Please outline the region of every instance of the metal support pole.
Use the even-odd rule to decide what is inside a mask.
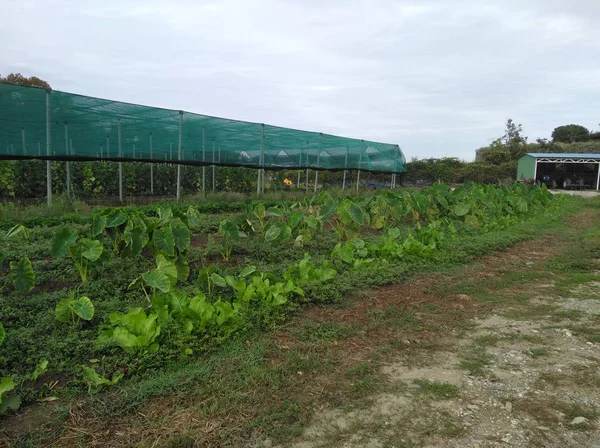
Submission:
[[[110,144],[109,135],[107,135],[106,138],[106,157],[109,158],[110,156]]]
[[[136,148],[135,143],[132,144],[133,152],[133,157],[135,160],[136,152]]]
[[[27,150],[25,136],[25,129],[26,128],[22,127],[22,143],[23,155],[27,155]]]
[[[538,163],[536,158],[536,160],[534,170],[533,179],[534,185],[537,181],[537,173]]]
[[[41,144],[42,143],[38,142],[38,156],[41,156]]]
[[[596,191],[600,189],[600,162],[598,165],[597,185]]]
[[[308,145],[309,147],[309,143],[307,140],[306,145],[306,154],[305,161],[306,165],[305,186],[305,194],[308,194],[309,184],[309,167],[308,169],[309,163],[309,157],[308,152],[309,150]]]
[[[154,181],[153,168],[154,164],[150,162],[150,185],[151,195],[155,194],[154,193]],[[153,160],[153,150],[152,133],[149,133],[149,137],[150,155],[150,159]]]
[[[123,176],[122,171],[122,163],[120,160],[118,163],[118,169],[119,191],[119,201],[123,203],[123,189],[122,180]],[[122,145],[121,126],[121,122],[119,118],[118,123],[118,155],[119,159],[122,158]]]
[[[203,127],[202,132],[202,162],[205,162],[205,130]],[[204,196],[205,194],[205,179],[206,175],[205,171],[205,167],[203,164],[202,169],[202,190]]]
[[[183,111],[180,111],[179,135],[178,144],[178,161],[181,161],[182,153],[182,138],[183,116]],[[182,164],[178,163],[177,168],[177,175],[176,198],[178,202],[180,198],[180,193],[181,171],[181,165]]]
[[[358,170],[357,175],[356,188],[356,192],[360,191],[359,190],[360,178],[360,170]]]
[[[173,162],[171,161],[173,160],[172,158],[172,142],[170,142],[169,149],[169,161]]]
[[[324,134],[320,133],[320,137],[319,150],[317,157],[317,161],[316,166],[317,170],[315,170],[315,176],[314,193],[316,194],[318,187],[318,178],[319,170],[318,170],[320,163],[320,156],[322,149],[322,145],[323,135]]]
[[[261,166],[262,166],[261,170],[262,174],[261,185],[261,192],[264,193],[265,183],[265,156],[264,152],[265,134],[265,127],[264,123],[262,124],[261,125],[261,148],[260,146],[261,154]]]
[[[349,147],[347,147],[347,151],[345,157],[344,169],[343,176],[343,182],[342,189],[345,190],[346,182],[347,166],[349,151]]]
[[[215,192],[215,141],[213,138],[212,153],[212,164],[213,162],[212,169],[212,191]]]
[[[296,188],[300,188],[301,172],[302,153],[300,150],[298,165],[297,179],[297,183]]]
[[[65,166],[66,164],[66,187],[67,197],[70,197],[71,193],[70,170],[70,165],[68,160],[67,159]],[[65,153],[68,157],[70,155],[69,146],[68,127],[68,123],[65,121],[64,127],[65,131]]]
[[[47,157],[51,157],[51,135],[50,112],[50,100],[51,90],[47,88],[46,93],[46,153]],[[47,189],[47,203],[50,207],[52,203],[52,185],[51,168],[51,164],[50,160],[47,160],[46,165]]]

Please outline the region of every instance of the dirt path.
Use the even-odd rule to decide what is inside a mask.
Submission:
[[[395,333],[401,347],[388,361],[377,361],[387,387],[344,407],[325,406],[315,413],[309,425],[294,442],[277,445],[268,440],[256,446],[291,446],[295,448],[336,447],[536,447],[600,447],[599,425],[600,407],[600,274],[597,261],[597,233],[586,239],[585,234],[594,224],[596,212],[589,212],[574,219],[572,229],[563,235],[550,235],[542,242],[527,242],[484,259],[454,276],[428,276],[411,283],[380,289],[371,298],[349,309],[332,312],[314,309],[308,314],[332,321],[361,322],[375,308],[386,312],[407,302],[428,305],[439,314],[428,324],[423,324],[417,337],[409,331]],[[381,339],[372,331],[359,352],[370,354],[382,349]],[[582,260],[588,262],[584,270],[580,265]],[[590,249],[589,239],[594,241],[594,248]]]

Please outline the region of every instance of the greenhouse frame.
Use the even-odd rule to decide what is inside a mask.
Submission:
[[[352,170],[391,173],[394,185],[396,174],[406,171],[406,161],[399,145],[389,144],[249,122],[214,117],[187,112],[139,105],[46,89],[18,86],[0,83],[0,159],[47,159],[48,201],[52,200],[50,160],[75,161],[93,161],[170,163],[178,165],[177,196],[179,200],[180,165],[204,166],[241,166],[259,169],[257,192],[264,191],[264,169],[282,169],[345,170]]]

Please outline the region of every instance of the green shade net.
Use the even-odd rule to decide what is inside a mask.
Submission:
[[[381,143],[208,116],[191,113],[131,104],[56,91],[49,91],[50,146],[46,143],[47,91],[43,89],[23,87],[0,83],[0,159],[35,158],[57,160],[99,160],[161,162],[180,163],[190,165],[221,165],[276,169],[290,169],[305,168],[330,170],[353,169],[381,172],[399,173],[405,171],[405,158],[398,145]],[[181,128],[181,155],[178,149]]]

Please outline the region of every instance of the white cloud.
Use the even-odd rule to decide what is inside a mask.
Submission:
[[[471,159],[476,149],[502,133],[504,121],[510,117],[521,123],[530,139],[549,135],[555,126],[573,122],[597,128],[600,99],[600,67],[595,56],[600,52],[600,3],[596,0],[500,0],[348,1],[236,0],[208,1],[108,0],[101,2],[66,0],[13,0],[2,6],[4,15],[11,18],[0,25],[4,36],[15,36],[0,42],[0,73],[18,71],[48,80],[55,89],[133,102],[400,144],[408,157],[456,156]]]

